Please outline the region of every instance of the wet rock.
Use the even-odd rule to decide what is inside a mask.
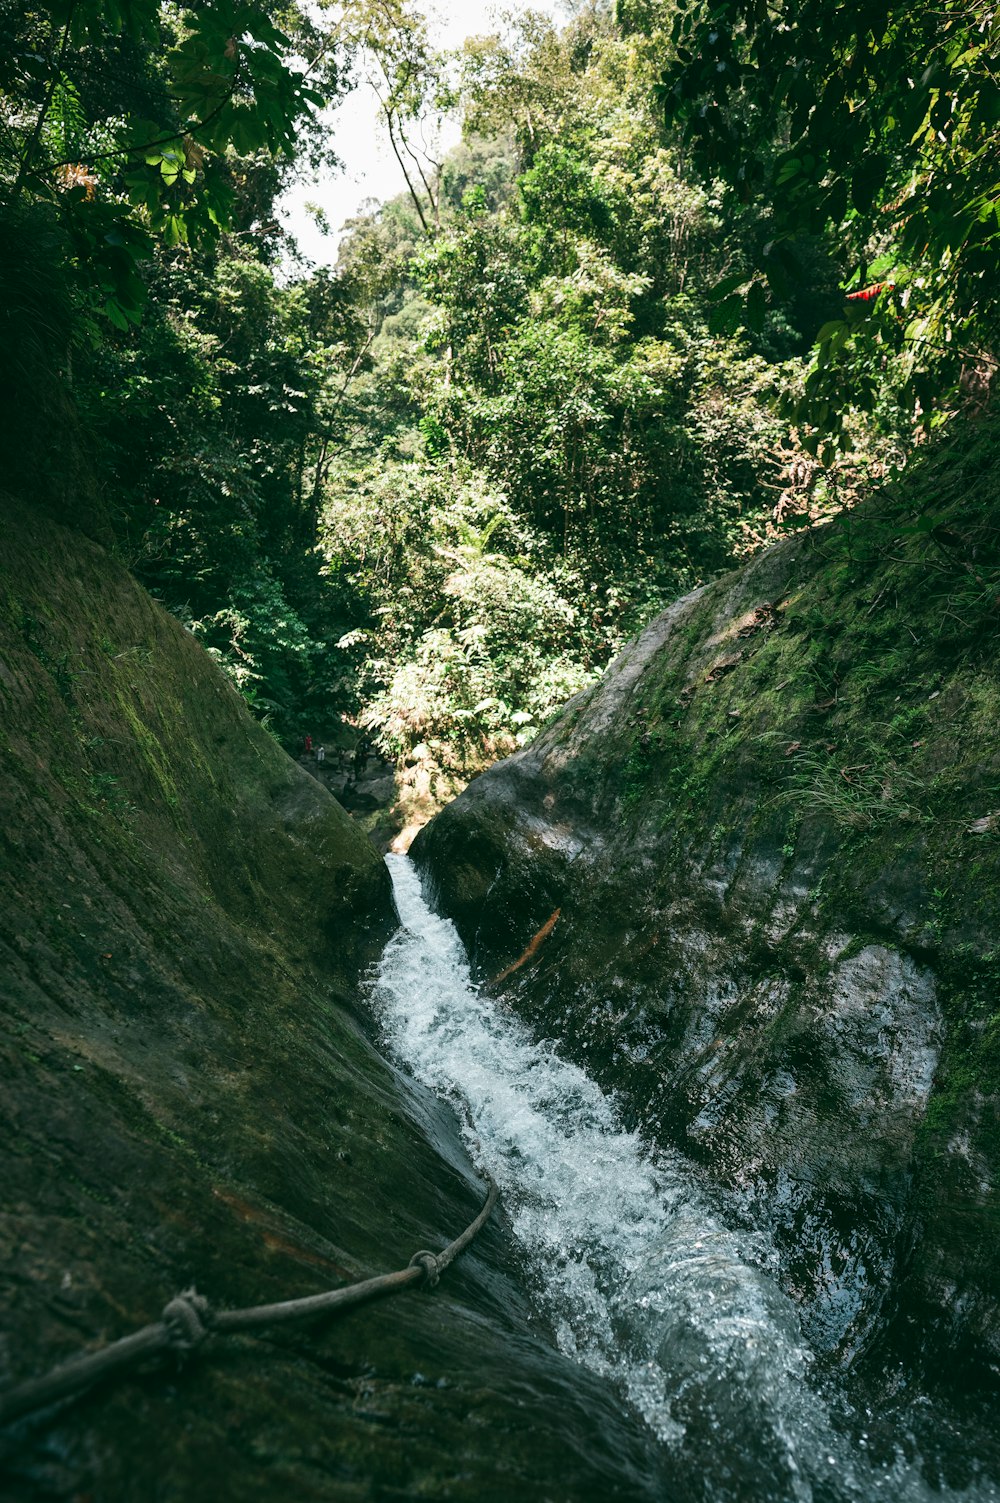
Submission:
[[[860,558],[840,528],[790,541],[671,608],[531,745],[477,780],[417,838],[412,850],[444,910],[453,916],[483,980],[496,982],[507,1001],[616,1091],[629,1121],[694,1158],[728,1193],[738,1213],[774,1236],[813,1347],[870,1393],[889,1393],[902,1370],[936,1388],[995,1405],[1000,1364],[1000,1278],[993,1254],[1000,1201],[1000,1061],[996,1047],[998,847],[979,833],[974,871],[955,841],[989,805],[991,722],[999,697],[996,644],[978,656],[975,634],[943,643],[936,624],[948,592],[874,550]],[[555,909],[560,921],[524,965],[512,966]],[[895,589],[896,608],[873,618],[870,602]],[[995,505],[987,475],[979,503],[990,516]]]
[[[168,1299],[193,1283],[218,1307],[236,1307],[303,1295],[404,1266],[416,1249],[443,1245],[474,1216],[480,1196],[451,1113],[382,1060],[358,980],[396,923],[385,868],[363,833],[324,788],[261,731],[198,645],[97,546],[67,531],[9,515],[0,565],[0,1154],[0,1388],[156,1319]],[[11,1503],[50,1498],[179,1503],[213,1500],[568,1497],[663,1497],[667,1488],[651,1441],[600,1383],[558,1355],[518,1285],[503,1211],[431,1296],[414,1292],[341,1318],[210,1345],[189,1363],[155,1366],[0,1432],[0,1494]]]

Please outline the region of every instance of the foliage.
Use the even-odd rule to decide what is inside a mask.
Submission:
[[[72,451],[110,504],[105,526],[138,575],[201,639],[289,748],[308,730],[331,744],[365,733],[396,760],[425,760],[461,779],[530,737],[562,700],[590,681],[654,612],[782,530],[835,510],[900,449],[885,400],[860,427],[855,449],[821,471],[771,400],[778,387],[806,390],[805,350],[844,274],[844,261],[822,225],[786,238],[797,284],[717,305],[712,288],[762,286],[754,271],[775,228],[769,209],[734,210],[730,189],[694,178],[653,97],[667,42],[660,8],[581,4],[565,29],[526,13],[452,58],[434,54],[423,19],[409,0],[367,0],[345,11],[216,1],[189,12],[147,1],[118,12],[52,2],[9,24],[8,57],[2,64],[0,271],[7,334],[18,346],[6,368],[23,390],[4,410],[8,423],[36,435],[23,450]],[[345,86],[351,69],[375,83],[392,145],[406,171],[407,192],[349,225],[334,270],[280,261],[275,204],[296,163],[330,155],[313,107]],[[438,118],[457,101],[465,117],[464,142],[446,157],[435,146]],[[47,487],[79,508],[80,481],[66,473]],[[50,444],[53,426],[73,442]]]
[[[996,328],[992,282],[1000,225],[1000,178],[997,167],[1000,91],[995,75],[997,20],[991,11],[962,4],[831,7],[818,2],[770,7],[753,0],[716,0],[674,12],[660,87],[660,99],[707,174],[724,178],[739,202],[764,204],[772,230],[747,274],[727,279],[719,289],[725,308],[759,323],[769,295],[782,299],[794,274],[793,243],[804,233],[832,233],[845,258],[848,290],[881,284],[879,296],[834,308],[819,333],[819,350],[796,415],[835,435],[841,434],[847,405],[872,410],[884,383],[887,360],[896,362],[900,400],[911,412],[945,408],[977,365],[991,371]],[[641,21],[646,31],[665,18],[664,6]]]
[[[424,18],[408,0],[357,0],[347,10],[343,22],[353,51],[366,63],[366,79],[379,102],[380,112],[390,144],[424,233],[440,226],[442,161],[436,156],[433,141],[442,116],[455,102],[445,59],[431,48]]]
[[[226,670],[253,710],[269,720],[277,715],[280,729],[288,733],[287,713],[290,706],[307,709],[326,645],[311,636],[308,628],[286,598],[280,582],[260,568],[230,588],[227,606],[211,615],[192,622],[192,629]]]
[[[299,120],[323,100],[292,61],[295,43],[274,21],[268,9],[250,0],[225,0],[174,16],[156,0],[101,6],[76,0],[50,0],[15,19],[8,12],[0,81],[0,185],[8,205],[25,198],[48,202],[62,227],[90,310],[102,312],[118,329],[138,321],[145,294],[137,266],[149,256],[155,236],[168,245],[215,238],[230,216],[234,198],[231,152],[244,157],[293,151]]]
[[[199,339],[194,308],[155,302],[168,281],[174,291],[208,274],[223,246],[254,242],[260,266],[269,257],[274,198],[294,149],[314,149],[310,113],[322,95],[337,89],[337,51],[303,11],[220,0],[190,12],[148,1],[122,6],[55,2],[24,9],[7,6],[0,14],[0,280],[4,290],[1,426],[9,487],[108,537],[97,492],[128,496],[125,520],[131,542],[151,473],[192,468],[203,427],[192,434],[185,419],[204,412],[208,394],[193,353]],[[206,469],[247,471],[247,459],[228,442],[221,453],[203,445]],[[130,428],[109,395],[122,396],[131,423],[139,416],[138,390],[144,384],[143,420]],[[168,489],[155,503],[173,518],[176,493]],[[149,328],[140,331],[140,316],[153,294]]]
[[[536,15],[515,19],[499,34],[466,45],[461,91],[468,135],[461,168],[446,162],[419,214],[403,198],[354,225],[342,251],[342,274],[376,301],[365,358],[336,414],[342,446],[325,469],[322,540],[338,610],[356,621],[339,643],[355,665],[358,714],[386,751],[404,759],[418,747],[465,776],[525,736],[564,694],[586,681],[657,608],[731,563],[773,531],[776,498],[786,527],[839,504],[838,474],[862,469],[855,453],[800,491],[785,473],[809,459],[769,400],[781,383],[801,384],[813,303],[797,290],[750,327],[719,328],[709,292],[723,274],[751,266],[762,231],[758,217],[726,223],[722,195],[689,179],[654,112],[652,49],[643,36],[627,37],[599,8],[585,7],[562,34]],[[502,504],[504,518],[474,563],[447,570],[462,507],[477,536]],[[799,245],[799,257],[833,288],[840,274],[816,238]],[[866,463],[878,470],[883,442],[869,424]],[[482,136],[497,130],[492,157]]]
[[[143,581],[218,649],[241,688],[255,684],[255,700],[281,735],[291,739],[311,713],[324,680],[324,626],[315,614],[320,585],[314,554],[317,500],[313,474],[324,444],[331,394],[358,335],[356,313],[328,279],[280,288],[271,271],[244,242],[232,240],[224,248],[196,260],[184,252],[166,252],[148,272],[152,300],[141,328],[86,353],[78,399],[108,490],[118,499],[113,523],[122,546]]]
[[[331,501],[325,518],[324,547],[328,579],[347,601],[368,600],[367,618],[340,639],[337,649],[355,664],[362,721],[388,756],[406,758],[418,745],[430,749],[438,763],[466,776],[522,741],[567,697],[592,678],[595,635],[572,596],[579,592],[580,580],[539,569],[540,541],[500,493],[487,488],[479,476],[410,460],[382,463],[354,476],[350,494]]]

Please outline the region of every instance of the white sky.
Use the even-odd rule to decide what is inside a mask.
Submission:
[[[345,164],[342,172],[317,182],[295,186],[279,203],[279,213],[307,258],[321,265],[335,262],[342,223],[355,216],[368,198],[382,202],[405,190],[406,185],[377,117],[377,103],[370,89],[361,84],[328,116],[335,150]],[[442,48],[457,48],[466,37],[493,30],[492,17],[497,10],[518,11],[533,9],[563,20],[562,0],[474,0],[431,0],[424,8],[430,19],[432,40]],[[311,201],[322,208],[333,232],[324,237],[304,206]],[[443,144],[448,147],[458,140],[458,128],[455,122],[445,129]]]

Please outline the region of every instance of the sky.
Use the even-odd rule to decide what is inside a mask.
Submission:
[[[346,220],[356,215],[367,200],[384,201],[405,190],[406,186],[378,118],[375,97],[367,87],[362,84],[328,115],[335,149],[345,164],[343,170],[317,182],[297,184],[282,199],[278,210],[285,225],[295,237],[303,254],[318,265],[335,262],[340,230]],[[457,48],[467,36],[492,31],[491,18],[496,10],[517,11],[533,9],[563,20],[563,0],[461,0],[431,0],[426,7],[433,40],[442,48]],[[311,202],[322,208],[333,233],[323,235],[304,205]],[[459,133],[457,121],[446,125],[442,144],[447,147],[457,142]]]

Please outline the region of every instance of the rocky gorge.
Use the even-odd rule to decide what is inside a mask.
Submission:
[[[997,555],[989,430],[869,507],[784,543],[673,606],[525,750],[481,776],[419,836],[413,851],[440,909],[454,919],[484,987],[617,1094],[626,1119],[654,1141],[681,1150],[780,1248],[781,1281],[797,1302],[811,1347],[878,1414],[890,1413],[909,1384],[948,1398],[950,1423],[929,1408],[921,1442],[944,1477],[967,1481],[970,1433],[993,1459],[1000,1343],[996,1250],[1000,1199],[1000,1031],[997,1018],[998,804],[996,600],[987,579]]]
[[[450,1110],[381,1057],[359,979],[397,923],[384,864],[334,799],[263,732],[194,638],[152,601],[100,544],[10,502],[4,509],[0,588],[2,1052],[0,1218],[0,1387],[6,1388],[157,1318],[167,1300],[192,1284],[220,1308],[291,1298],[404,1266],[419,1247],[441,1248],[473,1218],[482,1194]],[[0,1439],[3,1499],[264,1499],[658,1495],[664,1470],[652,1439],[604,1386],[556,1350],[521,1289],[499,1215],[434,1294],[411,1294],[345,1319],[235,1342],[181,1371],[169,1363],[3,1429]]]
[[[415,1250],[446,1243],[476,1214],[485,1170],[503,1183],[499,1212],[437,1290],[165,1365],[7,1427],[0,1436],[5,1499],[533,1499],[822,1500],[995,1495],[999,1285],[995,1258],[1000,1164],[996,914],[1000,821],[993,436],[985,426],[962,448],[928,460],[888,498],[788,540],[672,606],[524,750],[482,775],[419,835],[412,853],[426,893],[466,943],[471,977],[448,925],[422,908],[415,877],[396,874],[403,930],[384,863],[339,803],[259,727],[193,636],[150,599],[100,543],[11,503],[5,508],[0,609],[3,1074],[0,1388],[141,1325],[192,1282],[219,1308],[289,1298],[404,1266]],[[812,1388],[827,1395],[786,1454],[784,1433]],[[838,1461],[841,1435],[867,1454],[863,1475]],[[796,1462],[812,1446],[830,1475],[817,1477]]]

